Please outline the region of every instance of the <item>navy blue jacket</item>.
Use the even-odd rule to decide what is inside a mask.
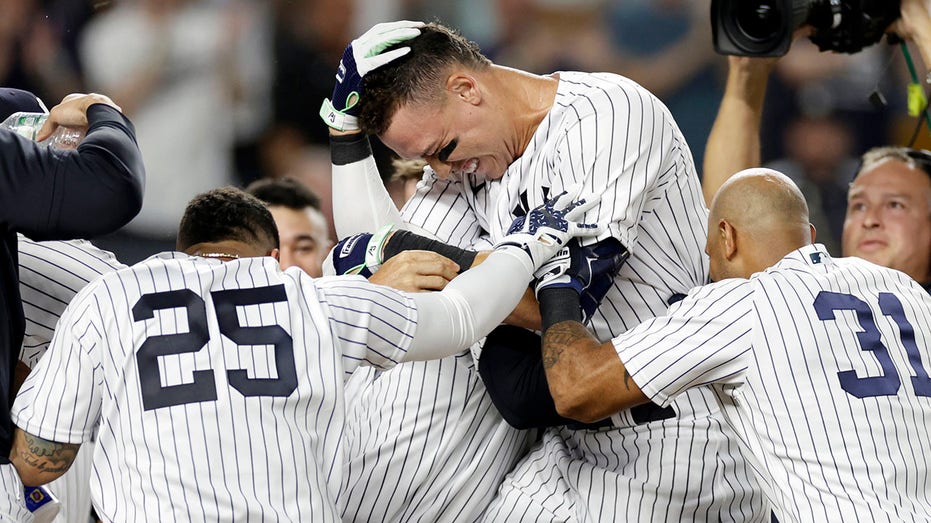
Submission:
[[[57,150],[34,142],[7,130],[0,130],[0,295],[0,424],[0,463],[6,463],[11,448],[13,427],[10,416],[12,376],[18,360],[24,333],[24,319],[18,280],[17,231],[37,240],[87,238],[114,231],[129,222],[141,209],[144,185],[144,169],[133,126],[119,111],[105,104],[94,104],[86,110],[89,124],[86,136],[76,150]]]

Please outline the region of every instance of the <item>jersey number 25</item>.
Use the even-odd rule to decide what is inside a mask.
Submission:
[[[183,333],[151,336],[145,340],[136,353],[144,411],[188,403],[218,400],[213,369],[193,371],[193,383],[167,386],[162,386],[158,360],[160,356],[199,352],[210,340],[205,303],[201,297],[187,288],[143,295],[131,309],[136,322],[153,318],[156,310],[185,308],[190,331]],[[229,385],[245,396],[270,396],[287,397],[296,389],[297,383],[292,338],[283,328],[277,325],[246,327],[240,325],[236,309],[239,306],[287,301],[284,285],[272,286],[211,292],[220,333],[240,346],[273,346],[278,378],[249,378],[245,369],[226,370]]]

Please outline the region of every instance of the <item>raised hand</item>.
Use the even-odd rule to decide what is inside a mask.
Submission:
[[[518,249],[528,256],[534,272],[553,256],[573,238],[595,236],[602,232],[604,226],[577,222],[585,212],[600,203],[600,195],[593,194],[579,197],[580,187],[574,187],[564,192],[531,211],[525,216],[517,218],[512,224],[506,236],[496,244],[495,249],[499,251],[508,251],[515,254]]]
[[[410,51],[410,47],[401,47],[383,53],[384,50],[398,43],[414,38],[419,35],[424,22],[408,21],[398,21],[377,24],[346,47],[336,75],[336,82],[331,99],[325,99],[320,110],[320,116],[328,126],[339,131],[358,131],[357,107],[362,94],[362,80],[367,73],[405,55]]]

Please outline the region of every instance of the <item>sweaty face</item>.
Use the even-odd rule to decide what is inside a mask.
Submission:
[[[848,208],[843,230],[842,245],[844,256],[857,256],[877,264],[902,271],[921,283],[930,280],[929,268],[931,255],[931,177],[919,168],[913,168],[897,160],[889,159],[860,174],[851,186],[848,197]]]
[[[418,105],[406,104],[398,109],[385,133],[378,138],[404,159],[423,158],[441,179],[460,179],[463,175],[474,174],[486,179],[498,179],[502,177],[508,166],[516,158],[507,145],[507,138],[498,128],[493,116],[487,118],[481,115],[480,108],[462,100],[450,93],[445,103],[423,104]]]
[[[322,275],[322,262],[331,246],[331,242],[327,236],[328,231],[324,217],[320,212],[308,207],[302,210],[297,210],[281,206],[270,206],[269,209],[279,230],[280,242],[280,264],[283,269],[293,266],[298,266],[312,277],[318,277]]]

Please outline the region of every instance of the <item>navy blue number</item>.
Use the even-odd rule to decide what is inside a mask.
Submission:
[[[187,311],[188,333],[151,336],[144,341],[136,355],[141,387],[144,410],[149,410],[196,402],[217,400],[217,392],[213,370],[193,371],[193,383],[162,387],[158,361],[159,356],[199,352],[210,340],[205,304],[202,298],[188,289],[142,295],[132,310],[134,321],[153,319],[155,310],[183,308]],[[240,326],[236,310],[236,306],[281,302],[287,299],[283,285],[279,286],[212,292],[220,332],[239,345],[274,345],[277,378],[249,379],[245,370],[226,370],[229,384],[245,396],[289,396],[298,386],[294,359],[292,337],[278,325],[251,327]]]
[[[189,332],[148,337],[142,344],[136,354],[144,411],[186,403],[217,400],[217,394],[214,375],[212,370],[193,371],[193,383],[168,386],[162,387],[158,361],[158,357],[168,355],[198,352],[209,340],[204,300],[190,289],[177,290],[143,295],[134,306],[132,310],[134,321],[143,321],[153,318],[156,310],[183,308],[187,310]]]
[[[288,396],[297,388],[297,376],[294,359],[292,337],[281,327],[276,325],[253,327],[240,326],[236,306],[287,301],[284,285],[277,286],[248,289],[239,289],[211,292],[213,299],[220,331],[226,336],[239,345],[274,345],[274,354],[278,378],[249,379],[246,370],[227,370],[229,384],[245,396]]]
[[[883,314],[892,318],[897,324],[899,328],[902,342],[906,350],[910,365],[915,373],[911,380],[916,396],[931,397],[931,379],[922,364],[921,355],[917,346],[913,327],[906,318],[901,302],[893,293],[880,293],[879,298],[879,304]]]
[[[834,320],[836,310],[854,310],[862,330],[856,333],[862,350],[872,352],[880,364],[883,372],[880,376],[857,377],[855,370],[839,371],[838,376],[842,388],[848,393],[859,398],[871,397],[896,394],[901,386],[901,380],[889,354],[887,347],[883,344],[871,310],[866,302],[850,294],[821,291],[815,299],[814,306],[819,318],[824,321]],[[920,353],[915,342],[913,327],[906,318],[899,299],[892,293],[880,293],[879,298],[880,311],[897,323],[903,345],[907,352],[910,363],[916,374],[911,380],[917,396],[931,396],[931,380],[922,365]]]

